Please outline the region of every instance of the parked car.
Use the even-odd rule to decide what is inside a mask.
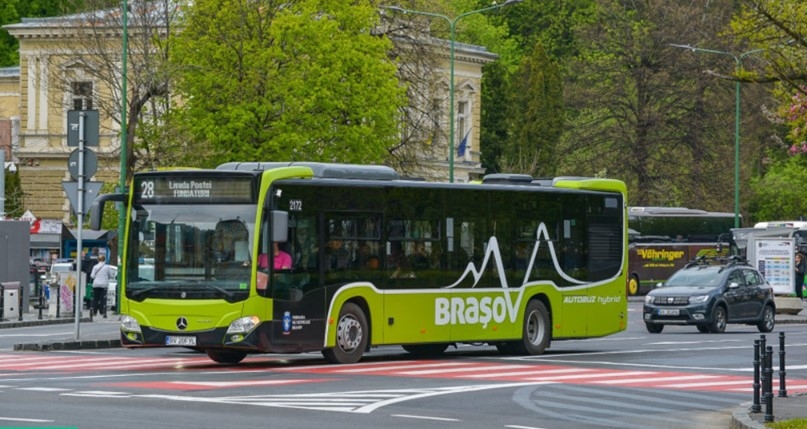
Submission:
[[[690,263],[672,275],[669,279],[647,294],[643,308],[643,315],[647,330],[651,333],[661,333],[665,325],[695,325],[700,332],[723,333],[728,323],[738,323],[756,325],[760,332],[772,332],[775,322],[775,307],[773,290],[759,271],[747,264],[745,260],[735,256],[727,259],[700,258]]]

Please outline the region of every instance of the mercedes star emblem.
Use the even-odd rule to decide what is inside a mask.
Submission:
[[[179,330],[184,330],[187,328],[188,324],[188,322],[186,318],[185,317],[181,317],[177,319],[176,325]]]

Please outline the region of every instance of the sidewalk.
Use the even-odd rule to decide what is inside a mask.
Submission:
[[[14,344],[14,351],[37,351],[94,349],[116,347],[120,347],[119,333],[115,330],[115,333],[101,337],[87,339],[73,340],[43,341]],[[49,316],[47,310],[43,310],[41,314],[38,309],[31,309],[30,311],[14,318],[0,320],[0,330],[5,329],[35,326],[69,324],[75,324],[75,316],[72,312],[68,314],[62,314],[58,317]],[[81,312],[80,323],[84,324],[93,322],[88,309]],[[107,321],[119,319],[119,315],[110,312],[107,319],[99,319]],[[97,315],[94,320],[99,320]]]

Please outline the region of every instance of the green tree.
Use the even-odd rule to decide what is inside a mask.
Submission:
[[[181,71],[181,77],[177,82],[182,102],[174,107],[169,124],[185,128],[177,136],[186,136],[190,141],[173,143],[206,154],[205,166],[231,160],[300,160],[381,163],[399,136],[397,111],[406,103],[405,91],[396,78],[396,66],[387,56],[392,42],[372,33],[378,22],[378,10],[370,0],[356,0],[347,5],[342,0],[302,0],[283,2],[267,1],[201,0],[186,10],[186,19],[174,42],[174,58]]]
[[[807,182],[807,154],[800,154],[790,157],[774,166],[764,175],[753,180],[751,186],[754,192],[748,208],[753,215],[753,221],[777,220],[786,219],[797,219],[807,214],[807,187],[802,185]]]
[[[20,22],[22,18],[43,17],[51,17],[77,10],[80,3],[75,1],[55,0],[4,0],[0,5],[0,67],[14,66],[19,64],[19,45],[17,39],[8,34],[2,27],[7,24],[11,24]]]
[[[626,0],[598,0],[596,16],[578,27],[576,34],[580,53],[569,63],[565,91],[570,111],[568,133],[564,136],[560,174],[590,175],[603,174],[627,181],[631,205],[687,205],[697,208],[730,210],[733,163],[732,116],[721,117],[733,111],[731,88],[705,76],[700,61],[714,62],[723,58],[699,55],[670,46],[675,43],[697,46],[712,39],[727,23],[733,6],[730,1],[681,3],[664,1],[634,2]]]
[[[5,215],[7,219],[16,219],[22,216],[24,211],[25,196],[21,186],[19,173],[7,171],[4,172],[5,176],[5,201],[4,205]]]
[[[524,89],[524,85],[513,85],[519,79],[515,76],[517,68],[525,56],[530,54],[539,42],[545,51],[549,62],[559,67],[558,72],[562,76],[567,73],[564,69],[565,64],[578,50],[574,30],[592,14],[594,0],[572,0],[560,2],[523,2],[490,15],[490,24],[505,31],[499,43],[488,40],[494,46],[492,50],[497,53],[504,52],[501,60],[485,67],[482,89],[483,93],[481,142],[482,148],[482,163],[488,172],[504,171],[514,167],[499,165],[504,155],[512,159],[520,157],[524,150],[533,150],[508,143],[516,137],[511,136],[513,116],[510,112],[512,99],[519,96],[518,92]],[[543,102],[564,104],[561,91],[559,100],[546,100]],[[477,7],[483,7],[488,3],[483,0],[477,0]]]
[[[555,176],[557,161],[556,148],[564,129],[565,122],[562,78],[557,64],[551,61],[539,40],[529,54],[524,57],[512,83],[513,90],[509,93],[508,123],[509,137],[500,164],[503,170],[508,172],[529,174],[535,176]]]

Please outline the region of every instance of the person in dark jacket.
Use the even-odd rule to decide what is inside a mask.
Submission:
[[[807,272],[807,259],[803,253],[797,252],[795,256],[795,282],[794,289],[796,297],[803,300],[803,289],[805,277],[805,273]]]

